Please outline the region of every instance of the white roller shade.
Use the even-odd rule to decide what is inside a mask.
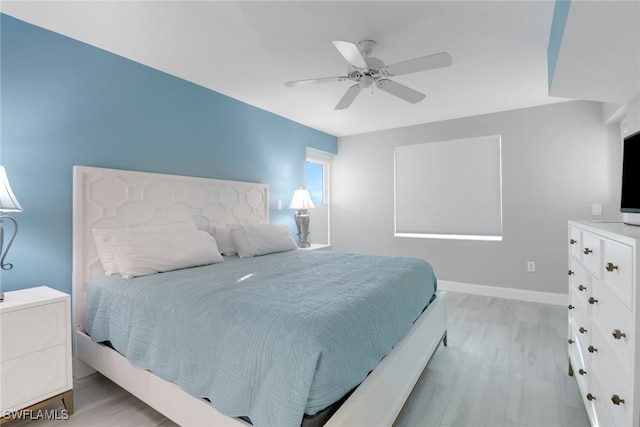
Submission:
[[[501,196],[501,143],[499,135],[485,137],[426,143],[399,147],[395,148],[395,235],[402,237],[430,237],[493,240],[501,240],[502,229]]]

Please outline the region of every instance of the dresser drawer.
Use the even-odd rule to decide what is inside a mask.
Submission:
[[[569,270],[571,273],[569,276],[569,287],[570,291],[574,292],[577,297],[585,301],[591,296],[590,283],[589,276],[585,268],[575,259],[571,258],[569,265]]]
[[[591,318],[592,324],[599,329],[603,339],[610,347],[619,361],[625,374],[629,377],[632,373],[632,365],[634,345],[633,326],[633,314],[622,303],[619,299],[615,297],[608,287],[598,282],[594,282],[594,298],[598,302],[592,305]]]
[[[578,286],[574,285],[570,285],[569,290],[569,304],[568,317],[570,322],[575,326],[575,330],[578,331],[581,327],[588,329],[589,323],[590,304],[588,302],[588,288],[582,291],[578,291]]]
[[[581,230],[575,227],[569,227],[569,245],[570,255],[579,260],[581,259],[582,251],[582,239]]]
[[[587,347],[582,347],[575,331],[570,332],[571,340],[569,343],[569,356],[574,376],[578,383],[580,390],[588,390],[589,382],[589,374],[587,370],[583,352]]]
[[[584,231],[582,233],[582,262],[596,278],[601,279],[602,277],[602,250],[603,242],[600,236]]]
[[[569,319],[570,325],[573,330],[573,332],[579,341],[583,351],[590,342],[588,333],[590,328],[590,322],[585,310],[579,308],[579,306],[575,306],[575,308],[569,312],[571,312]]]
[[[588,322],[589,316],[591,309],[591,304],[588,303],[588,299],[585,294],[574,290],[570,288],[569,295],[569,319],[574,321],[577,326],[581,326],[586,327]]]
[[[64,300],[31,308],[12,312],[2,313],[0,325],[0,356],[2,361],[11,359],[64,343],[68,340],[68,309]]]
[[[608,410],[605,397],[599,385],[597,378],[594,376],[591,380],[590,388],[589,389],[593,399],[589,400],[584,396],[586,409],[589,413],[589,407],[593,412],[593,416],[596,420],[592,420],[592,425],[600,427],[615,427],[616,425],[611,415]],[[621,427],[631,427],[626,425]]]
[[[603,271],[603,280],[621,300],[627,308],[633,309],[633,288],[632,284],[633,278],[633,251],[631,247],[617,242],[606,240],[604,244]]]
[[[591,362],[592,380],[595,379],[599,386],[602,397],[601,401],[607,407],[608,411],[616,426],[632,426],[632,411],[633,403],[632,384],[628,381],[629,376],[623,372],[617,359],[607,341],[601,333],[598,328],[593,328],[592,341],[592,345],[597,351],[592,352]],[[624,403],[613,403],[616,396],[624,401]]]

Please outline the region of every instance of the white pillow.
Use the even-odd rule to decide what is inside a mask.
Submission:
[[[215,239],[208,233],[203,231],[189,231],[182,232],[159,234],[132,234],[124,236],[113,236],[106,240],[112,251],[120,273],[123,277],[128,278],[152,274],[184,268],[223,262],[223,256],[219,253]]]
[[[253,225],[242,225],[232,229],[231,232],[239,257],[251,257],[292,250],[297,249],[297,246],[291,235],[289,228],[283,224],[257,224]]]
[[[192,231],[197,231],[195,223],[191,220],[176,222],[163,225],[138,227],[120,228],[112,228],[92,229],[93,234],[99,258],[101,262],[106,275],[110,275],[119,273],[118,267],[116,263],[111,249],[105,240],[117,236],[123,236],[145,234],[161,234],[177,232]]]
[[[256,255],[251,249],[243,226],[235,226],[230,229],[233,242],[237,252],[237,255],[242,258],[247,258],[252,257]]]
[[[218,248],[221,254],[227,256],[232,255],[236,255],[237,251],[231,234],[231,229],[227,226],[224,225],[220,226],[213,226],[210,231],[213,236],[217,242]]]

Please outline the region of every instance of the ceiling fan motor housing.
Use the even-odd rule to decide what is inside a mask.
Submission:
[[[373,57],[366,57],[365,60],[367,64],[367,68],[363,69],[354,68],[353,66],[349,66],[348,78],[354,81],[359,82],[362,88],[370,86],[372,79],[373,81],[377,80],[383,76],[382,68],[384,67],[384,63],[380,59]],[[363,81],[368,84],[363,85]],[[363,78],[367,77],[367,79]]]

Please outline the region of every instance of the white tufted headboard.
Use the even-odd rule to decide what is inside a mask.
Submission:
[[[268,184],[263,184],[129,171],[78,166],[74,166],[73,190],[73,293],[75,330],[85,331],[86,286],[91,278],[103,273],[91,232],[91,228],[128,227],[163,224],[192,218],[199,229],[209,231],[212,225],[269,223]]]

